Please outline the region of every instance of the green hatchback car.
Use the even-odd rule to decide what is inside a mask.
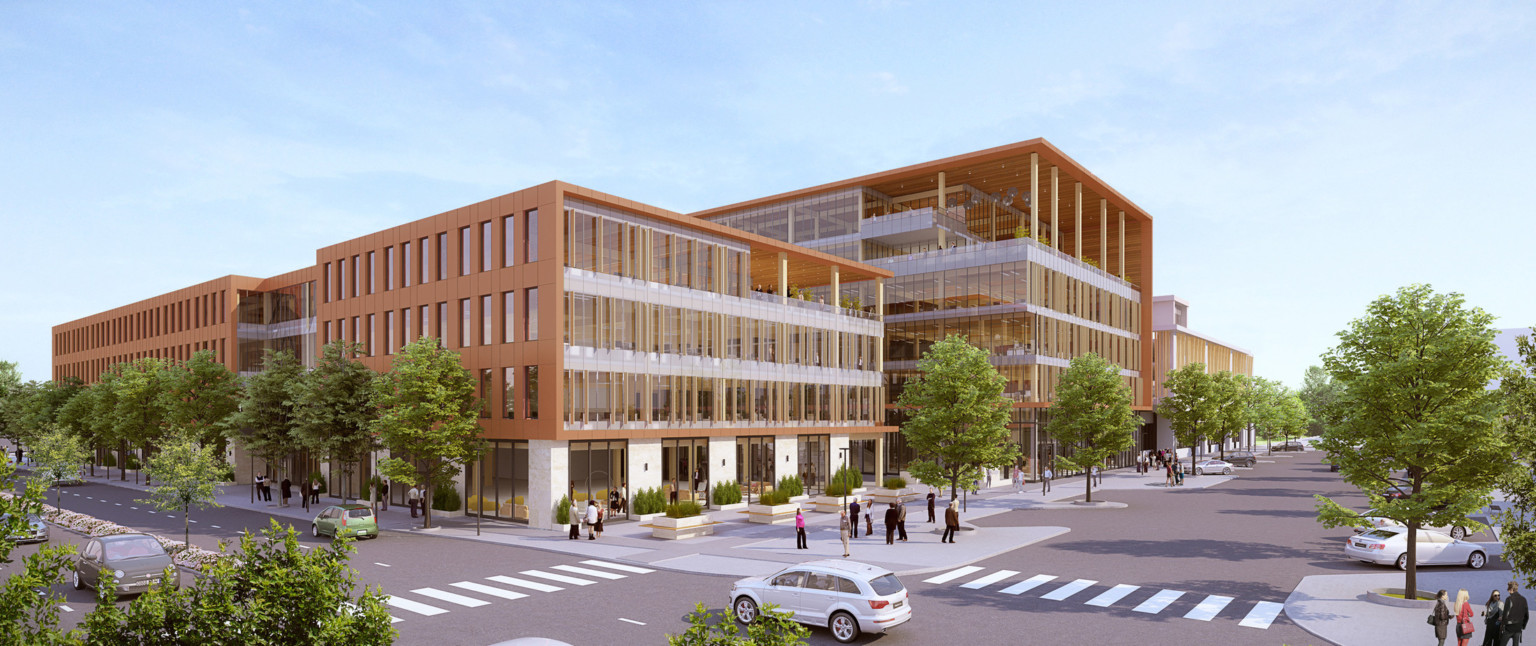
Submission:
[[[377,538],[379,531],[373,511],[367,505],[357,504],[331,505],[319,513],[312,523],[312,535],[318,537],[322,535],[328,535],[334,538],[350,537],[361,538]]]

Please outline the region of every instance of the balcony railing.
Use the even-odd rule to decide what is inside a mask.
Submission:
[[[808,301],[795,298],[786,298],[782,303],[796,308],[870,320],[881,320],[876,314],[858,309],[845,308],[823,303]],[[758,301],[772,303],[780,303],[780,296],[771,293],[751,291],[751,299]]]

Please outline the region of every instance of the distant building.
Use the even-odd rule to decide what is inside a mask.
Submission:
[[[1225,371],[1253,377],[1253,358],[1251,353],[1235,345],[1223,342],[1210,335],[1189,329],[1188,302],[1173,295],[1153,297],[1152,320],[1154,349],[1151,374],[1153,382],[1154,402],[1160,402],[1167,393],[1164,383],[1167,373],[1193,363],[1203,363],[1207,374],[1215,374]],[[1176,440],[1167,419],[1159,414],[1156,418],[1156,448],[1176,447]],[[1252,442],[1251,434],[1228,446],[1249,446]]]

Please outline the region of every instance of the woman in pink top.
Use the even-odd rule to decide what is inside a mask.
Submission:
[[[805,527],[805,522],[802,511],[797,508],[796,512],[795,521],[797,540],[797,549],[808,549],[806,532]]]

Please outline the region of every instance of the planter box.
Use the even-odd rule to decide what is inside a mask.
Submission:
[[[846,509],[846,502],[851,500],[855,497],[851,495],[846,497],[832,496],[817,496],[813,498],[810,507],[812,511],[835,514],[842,510]]]
[[[657,512],[659,513],[645,514],[639,514],[635,516],[638,521],[642,523],[649,523],[656,518],[665,516],[664,512]]]
[[[714,527],[717,523],[705,515],[694,516],[674,519],[663,515],[651,520],[652,537],[667,540],[679,540],[701,536],[713,535]]]
[[[810,495],[798,495],[790,498],[790,503],[801,503],[806,501],[810,499]]]
[[[749,521],[754,523],[767,524],[782,524],[794,522],[795,512],[801,507],[796,502],[782,505],[767,505],[753,504],[748,506]]]
[[[748,508],[748,503],[744,502],[739,503],[735,503],[724,505],[718,505],[716,508],[717,511],[736,511],[746,509]]]
[[[888,489],[883,488],[873,488],[868,495],[876,504],[884,505],[892,503],[904,503],[918,498],[919,494],[909,487],[900,489]]]

